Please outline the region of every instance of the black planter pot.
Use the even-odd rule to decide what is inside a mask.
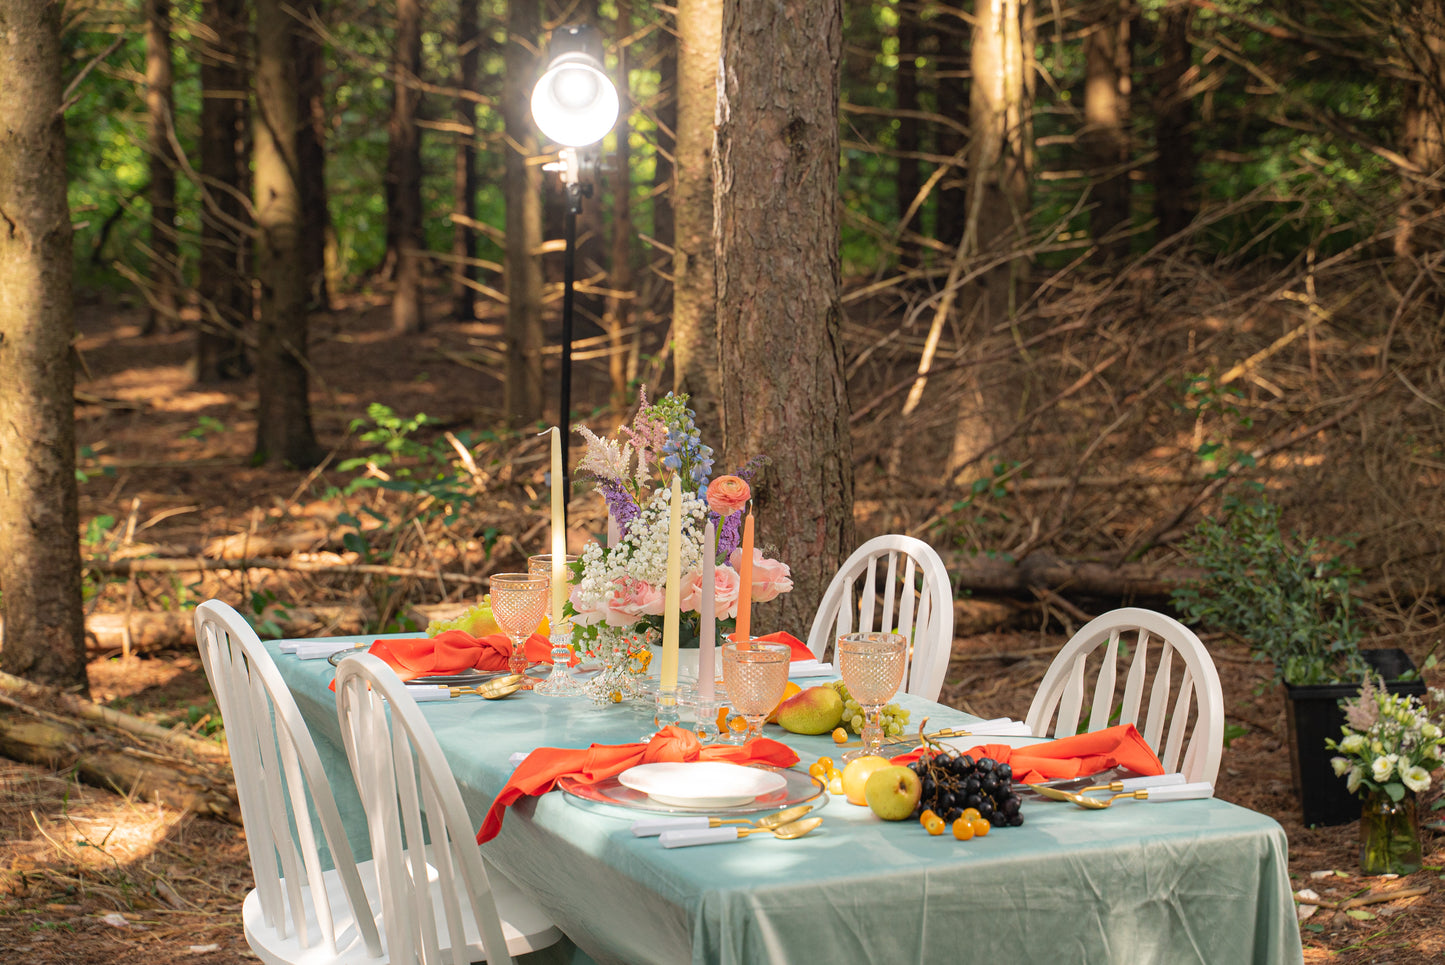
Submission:
[[[1295,686],[1285,684],[1287,719],[1293,786],[1300,801],[1303,823],[1308,826],[1327,826],[1344,824],[1360,819],[1361,800],[1347,791],[1345,779],[1335,776],[1330,761],[1335,754],[1324,747],[1326,738],[1340,740],[1344,717],[1338,702],[1359,692],[1357,683]],[[1416,669],[1408,655],[1399,648],[1365,649],[1362,654],[1374,674],[1382,676],[1390,693],[1423,696],[1427,687],[1421,679],[1401,681],[1398,676]]]

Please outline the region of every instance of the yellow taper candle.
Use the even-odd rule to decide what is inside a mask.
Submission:
[[[561,428],[553,427],[551,443],[551,507],[552,537],[551,560],[551,628],[560,628],[563,622],[563,607],[567,596],[566,557],[566,538],[564,502],[564,476],[561,451]]]
[[[669,512],[668,550],[664,607],[663,644],[659,686],[664,690],[676,689],[678,672],[680,632],[680,609],[682,502],[681,476],[675,474],[672,481]]]
[[[750,649],[750,616],[754,537],[754,517],[750,511],[745,518],[741,545],[738,571],[739,575],[739,590],[734,638],[740,649]]]

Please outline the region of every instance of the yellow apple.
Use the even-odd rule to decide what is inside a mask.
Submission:
[[[888,759],[878,755],[865,755],[848,762],[843,771],[842,784],[845,797],[850,803],[860,806],[866,806],[865,785],[870,775],[881,768],[892,766]]]
[[[911,815],[921,796],[921,782],[919,777],[909,766],[889,765],[872,772],[865,783],[864,793],[867,805],[880,818],[891,821],[903,820]]]

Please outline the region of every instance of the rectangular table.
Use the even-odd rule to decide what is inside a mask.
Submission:
[[[1215,799],[1166,803],[1124,802],[1102,812],[1031,800],[1024,803],[1025,824],[966,842],[928,835],[916,821],[888,823],[838,798],[820,808],[824,826],[803,839],[785,841],[759,835],[731,844],[668,850],[629,831],[639,813],[592,805],[556,791],[510,808],[500,835],[482,848],[487,859],[542,905],[579,949],[598,963],[838,963],[869,962],[1089,963],[1293,963],[1303,959],[1287,869],[1287,840],[1281,827],[1268,817]],[[638,741],[650,728],[650,708],[521,694],[497,702],[471,697],[422,704],[477,823],[510,774],[509,756],[541,746],[570,747]],[[312,731],[358,856],[369,855],[365,822],[345,761],[327,660],[299,660],[268,644]],[[899,695],[915,726],[927,716],[930,730],[976,722],[976,718],[919,698]],[[792,735],[770,726],[767,733],[797,750],[803,767],[823,754],[837,756],[831,738]],[[338,648],[375,637],[337,637]]]

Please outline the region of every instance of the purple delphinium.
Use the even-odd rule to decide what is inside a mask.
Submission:
[[[609,514],[616,520],[620,536],[625,538],[628,533],[631,522],[639,516],[641,511],[632,496],[619,481],[599,479],[596,486],[603,495]]]
[[[733,551],[739,547],[741,539],[742,522],[745,514],[741,512],[735,512],[728,515],[717,535],[717,549],[719,557],[724,560],[728,559]]]

